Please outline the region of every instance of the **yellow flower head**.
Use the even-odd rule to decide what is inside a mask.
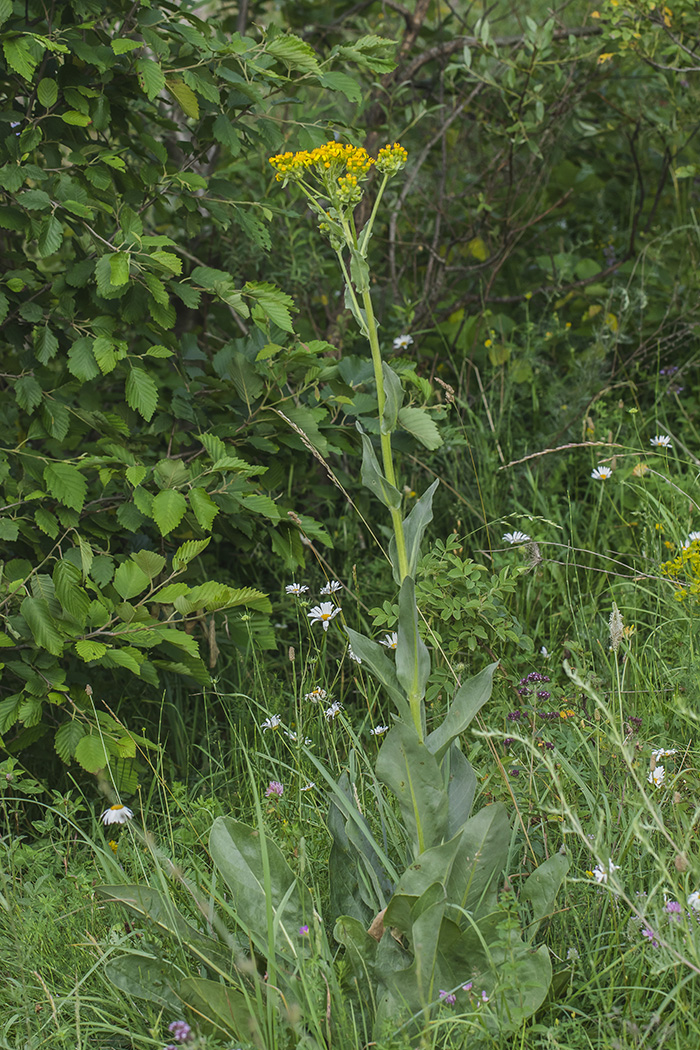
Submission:
[[[388,144],[379,151],[376,162],[377,170],[391,176],[395,174],[405,166],[407,159],[407,151],[400,144],[395,142],[393,145]]]

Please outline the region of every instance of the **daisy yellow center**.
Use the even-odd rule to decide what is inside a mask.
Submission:
[[[125,808],[123,804],[115,804],[110,807],[111,812],[112,811],[117,811],[121,810]]]

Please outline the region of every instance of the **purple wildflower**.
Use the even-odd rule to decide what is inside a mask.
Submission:
[[[507,737],[509,738],[504,738],[503,742],[504,748],[506,748],[507,749],[511,747],[514,742],[514,738],[511,738]]]
[[[307,936],[309,932],[309,926],[305,924],[306,925],[302,925],[299,929],[299,935],[302,936]]]
[[[468,982],[462,986],[462,990],[466,992],[472,991],[471,990],[473,986],[473,982]]]
[[[265,793],[265,797],[282,797],[284,789],[282,783],[275,781],[270,781],[267,789]]]
[[[520,710],[516,710],[507,714],[507,719],[511,721],[521,721],[522,714]]]
[[[440,999],[448,1005],[454,1005],[456,1001],[456,996],[442,989],[439,992]]]
[[[671,917],[675,918],[682,913],[682,908],[679,902],[675,901],[668,901],[665,906],[664,909]]]
[[[537,698],[541,700],[547,700],[550,698],[551,694],[548,690],[542,690],[537,692]]]
[[[192,1029],[187,1022],[180,1020],[172,1021],[167,1030],[172,1034],[176,1042],[183,1043],[187,1042],[189,1040],[192,1033]]]
[[[518,777],[520,773],[520,771],[518,768],[514,768],[509,771],[509,775],[512,777]]]
[[[655,939],[655,935],[651,928],[647,927],[642,931],[642,935],[648,939],[652,947],[659,947],[659,942]]]

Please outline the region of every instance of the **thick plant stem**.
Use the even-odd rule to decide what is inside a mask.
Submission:
[[[373,307],[369,289],[362,291],[362,296],[377,390],[378,412],[380,423],[380,436],[383,465],[386,478],[393,487],[397,489],[390,434],[381,432],[381,421],[383,416],[385,403],[384,381],[382,367],[382,362]],[[395,537],[400,581],[408,575],[408,566],[402,514],[399,508],[389,508]],[[418,713],[413,711],[414,722]],[[421,735],[418,721],[417,726]]]

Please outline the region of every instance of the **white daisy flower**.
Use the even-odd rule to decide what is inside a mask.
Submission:
[[[370,735],[378,737],[384,734],[389,728],[387,725],[381,725],[381,724],[369,730]]]
[[[591,471],[591,478],[595,480],[606,480],[612,476],[612,469],[606,466],[600,466]]]
[[[607,884],[608,876],[618,870],[619,870],[619,866],[615,865],[610,859],[608,865],[608,870],[599,865],[595,866],[592,873],[597,883],[602,884]]]
[[[665,767],[662,765],[657,765],[654,770],[650,771],[647,778],[648,782],[652,784],[656,787],[661,786],[665,778]]]
[[[530,541],[530,536],[519,530],[515,530],[514,532],[508,532],[503,535],[503,541],[512,544],[517,544]]]
[[[349,643],[348,645],[347,654],[349,659],[354,662],[358,664],[362,664],[362,659],[354,653]]]
[[[690,533],[689,534],[687,543],[689,546],[692,542],[700,540],[700,531],[695,531]]]
[[[112,824],[122,824],[126,823],[133,818],[133,810],[122,804],[114,804],[103,813],[100,818],[105,826]]]
[[[696,911],[700,911],[700,892],[695,891],[689,895],[687,899],[687,903],[690,908]]]
[[[314,703],[325,700],[327,697],[327,691],[320,687],[316,687],[308,693],[304,695],[304,699]]]
[[[293,583],[285,586],[286,593],[290,595],[299,596],[309,590],[308,585],[301,585],[297,583]]]
[[[655,447],[672,448],[672,443],[670,437],[666,435],[656,435],[650,439],[650,444]]]
[[[657,749],[653,749],[651,753],[654,759],[658,761],[659,758],[671,756],[677,753],[677,749],[668,749],[661,748]]]
[[[389,649],[395,650],[397,648],[398,640],[398,632],[392,632],[386,634],[384,638],[379,640],[379,644],[383,645]]]
[[[325,716],[328,721],[330,721],[336,717],[340,712],[342,708],[340,703],[338,701],[334,701],[325,711]]]
[[[300,788],[300,791],[305,792],[309,791],[315,788],[315,782],[310,782],[310,781],[305,785]]]
[[[547,650],[546,646],[543,645],[540,650],[540,654],[542,655],[544,659],[548,659],[550,657],[551,653]]]
[[[273,715],[262,722],[260,726],[261,730],[264,732],[269,729],[276,730],[281,724],[281,718],[277,715]]]
[[[327,631],[331,620],[342,611],[339,606],[335,606],[330,602],[324,602],[317,606],[314,606],[307,615],[312,623],[318,622],[322,623],[324,631]]]
[[[330,580],[325,586],[321,588],[320,593],[322,595],[329,595],[338,591],[342,589],[342,585],[339,581],[335,580]]]
[[[414,341],[411,335],[407,334],[403,334],[393,339],[393,349],[396,350],[405,349],[412,345]]]
[[[297,742],[298,738],[297,732],[292,730],[284,730],[284,735],[288,737],[292,742]],[[303,743],[307,746],[311,745],[312,741],[311,738],[305,738]]]

